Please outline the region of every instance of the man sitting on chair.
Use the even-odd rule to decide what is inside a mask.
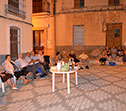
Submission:
[[[18,58],[15,62],[25,73],[32,72],[34,80],[36,77],[36,72],[37,72],[36,68],[34,64],[28,64],[25,60],[25,58],[24,60],[22,54],[20,54],[19,53]]]

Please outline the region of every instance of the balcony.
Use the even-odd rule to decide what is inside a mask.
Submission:
[[[5,12],[16,16],[20,17],[24,19],[26,18],[26,13],[22,10],[19,8],[17,8],[11,5],[5,5]]]
[[[44,13],[42,12],[46,13],[50,13],[50,3],[48,2],[40,3],[42,2],[38,3],[40,2],[33,2],[33,14],[36,13]]]
[[[79,12],[93,12],[106,11],[115,11],[122,10],[126,10],[126,5],[122,5],[122,4],[118,6],[94,6],[90,7],[78,8],[73,7],[71,8],[67,7],[67,8],[64,7],[61,11],[61,13],[66,13]]]

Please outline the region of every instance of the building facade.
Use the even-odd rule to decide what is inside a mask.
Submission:
[[[55,41],[56,51],[60,51],[64,49],[65,50],[69,52],[72,49],[79,53],[84,49],[90,52],[95,49],[98,48],[104,48],[105,46],[109,46],[110,48],[114,46],[118,47],[120,46],[124,46],[126,43],[126,0],[57,0],[55,3],[56,7],[55,22]]]
[[[0,35],[0,64],[4,59],[5,55],[10,54],[11,54],[13,60],[15,60],[17,57],[19,53],[25,53],[29,51],[33,50],[33,46],[32,31],[32,0],[0,0]]]
[[[33,31],[33,48],[36,53],[37,53],[39,49],[40,50],[44,51],[44,55],[51,55],[49,56],[54,57],[55,46],[54,29],[54,1],[52,0],[33,0],[33,6],[32,4],[33,10],[32,19],[33,29],[32,27]]]

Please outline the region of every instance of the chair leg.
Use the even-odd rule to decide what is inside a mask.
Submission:
[[[14,75],[13,79],[14,77],[14,82],[16,86],[16,77]]]
[[[4,83],[2,83],[2,92],[5,93],[5,90]]]

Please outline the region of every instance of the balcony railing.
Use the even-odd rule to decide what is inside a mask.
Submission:
[[[46,2],[44,3],[41,4],[41,5],[34,3],[33,4],[33,13],[38,13],[45,12],[50,13],[50,3]]]
[[[78,9],[73,7],[68,8],[70,7],[65,8],[65,6],[61,11],[61,13],[65,13],[74,12],[91,12],[104,11],[114,11],[118,10],[116,11],[121,10],[126,10],[126,5],[121,5],[117,6],[98,6],[86,7]]]
[[[5,12],[8,13],[12,14],[16,16],[18,16],[24,19],[26,18],[26,13],[22,10],[19,8],[17,8],[11,5],[5,5]]]

